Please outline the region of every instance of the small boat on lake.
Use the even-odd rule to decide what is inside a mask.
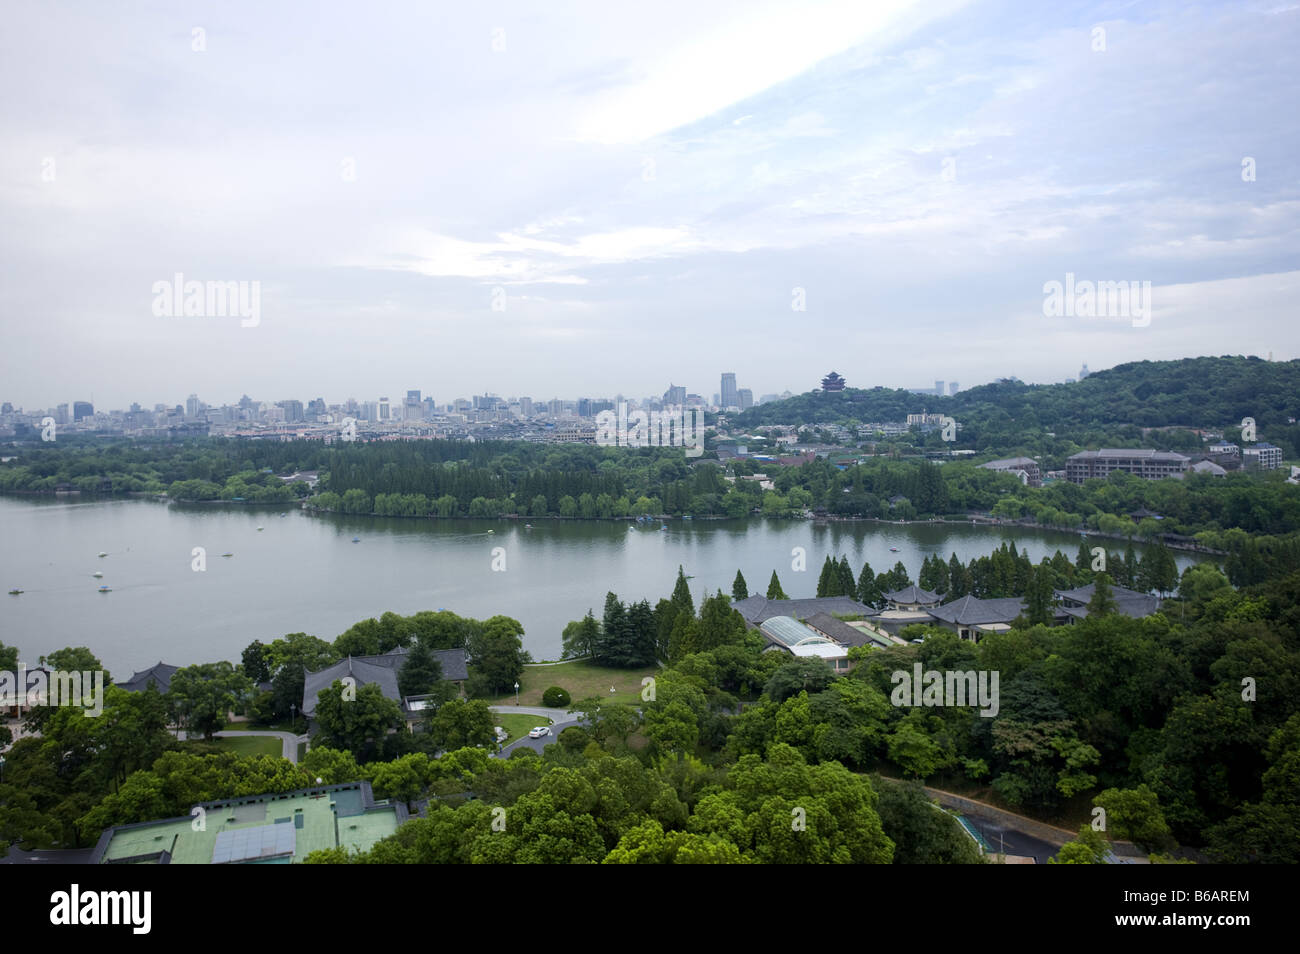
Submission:
[[[229,558],[234,556],[233,552],[227,552],[220,555],[224,558]]]
[[[8,591],[8,595],[21,595],[24,591],[20,589],[12,589]]]
[[[526,529],[533,529],[532,525],[527,523],[526,523],[524,527]]]
[[[92,574],[93,577],[98,579],[103,577],[104,573],[97,571]]]
[[[358,537],[353,537],[351,542],[355,544],[360,542],[360,538]]]
[[[108,556],[107,552],[98,552],[98,557],[102,558]]]
[[[106,593],[111,592],[111,588],[105,585],[99,587],[98,592],[102,593]]]
[[[889,548],[890,552],[898,552],[899,548],[895,546],[892,546]]]
[[[255,529],[259,532],[263,531],[265,527],[259,526]]]

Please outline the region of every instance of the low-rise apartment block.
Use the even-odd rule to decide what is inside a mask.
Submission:
[[[1145,449],[1102,449],[1094,451],[1083,451],[1069,457],[1066,462],[1066,477],[1071,482],[1080,484],[1091,478],[1103,478],[1115,471],[1124,471],[1144,479],[1153,480],[1169,477],[1180,477],[1189,466],[1190,458],[1182,454]]]

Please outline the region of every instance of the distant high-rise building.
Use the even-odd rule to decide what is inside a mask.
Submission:
[[[534,412],[533,402],[530,397],[520,397],[520,412],[523,417],[528,418],[533,416]]]
[[[407,391],[404,403],[404,420],[419,420],[423,415],[421,391],[417,389]]]
[[[821,382],[822,390],[828,392],[836,392],[843,391],[846,385],[845,379],[839,375],[835,371],[831,371]]]
[[[577,412],[579,417],[590,417],[593,415],[592,406],[592,399],[583,397],[578,399],[578,410]]]
[[[6,401],[0,406],[0,413],[9,414],[13,412],[13,407],[11,403]]]
[[[738,405],[742,411],[751,408],[754,403],[752,390],[748,388],[738,389]]]
[[[55,416],[56,422],[59,426],[66,425],[69,420],[69,405],[65,403],[58,405]]]
[[[377,406],[377,421],[388,421],[392,419],[390,402],[386,396],[380,396]]]
[[[945,384],[943,380],[936,380],[935,384],[934,393],[939,396],[945,395]]]
[[[668,405],[678,406],[686,404],[686,389],[682,386],[671,385],[663,395],[663,404]]]
[[[735,373],[722,373],[719,405],[725,408],[738,406],[738,399]]]
[[[1090,374],[1086,363],[1084,363],[1079,374],[1079,380],[1086,379]]]
[[[277,402],[277,406],[284,411],[284,421],[291,423],[299,422],[304,419],[304,411],[302,402],[295,399],[289,399]]]
[[[957,394],[960,388],[959,382],[955,381],[951,381],[949,384],[949,394],[953,395]]]
[[[185,407],[185,417],[192,419],[199,417],[200,411],[202,404],[195,394],[191,394],[187,399]]]
[[[715,406],[720,406],[720,402],[721,400],[719,392],[715,392],[712,396],[712,404]]]
[[[87,417],[93,417],[94,413],[93,405],[89,402],[77,401],[73,405],[73,410],[74,422],[78,422]]]

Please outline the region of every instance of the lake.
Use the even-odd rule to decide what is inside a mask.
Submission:
[[[401,519],[309,514],[293,509],[168,504],[159,501],[0,497],[0,589],[24,589],[23,596],[0,596],[0,642],[19,648],[21,661],[34,666],[40,656],[65,646],[89,646],[118,680],[160,661],[181,665],[226,659],[237,663],[246,644],[302,631],[330,640],[364,617],[443,609],[478,619],[500,614],[516,618],[526,627],[525,647],[537,660],[559,658],[563,626],[592,608],[599,619],[608,590],[626,601],[670,596],[679,563],[685,568],[697,606],[706,590],[729,593],[738,567],[753,592],[764,593],[774,568],[790,597],[813,597],[824,557],[847,554],[856,577],[865,558],[879,574],[901,559],[914,580],[926,555],[955,553],[964,561],[989,553],[1009,537],[1035,561],[1060,549],[1073,559],[1080,538],[1075,534],[947,524],[816,523],[796,520],[669,521],[667,532],[654,525],[538,520],[530,531],[522,521]],[[792,549],[806,550],[806,571],[792,572]],[[193,570],[195,547],[206,549],[206,570]],[[1203,556],[1175,552],[1180,571]],[[1113,551],[1124,548],[1120,541],[1098,540]]]

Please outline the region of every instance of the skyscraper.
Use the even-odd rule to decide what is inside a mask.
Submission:
[[[682,386],[678,386],[671,384],[663,396],[663,403],[667,405],[677,406],[686,404],[686,389]]]
[[[738,398],[735,373],[722,373],[721,378],[721,385],[719,405],[724,408],[738,406]]]
[[[89,402],[77,401],[73,405],[73,412],[74,422],[78,422],[87,417],[93,417],[94,413],[93,405]]]
[[[953,395],[957,394],[960,389],[959,382],[955,381],[951,381],[949,384],[949,394]]]
[[[738,390],[738,405],[742,411],[750,408],[754,405],[752,389],[746,388]]]
[[[935,384],[934,393],[939,396],[945,395],[945,382],[942,380],[936,380]]]

